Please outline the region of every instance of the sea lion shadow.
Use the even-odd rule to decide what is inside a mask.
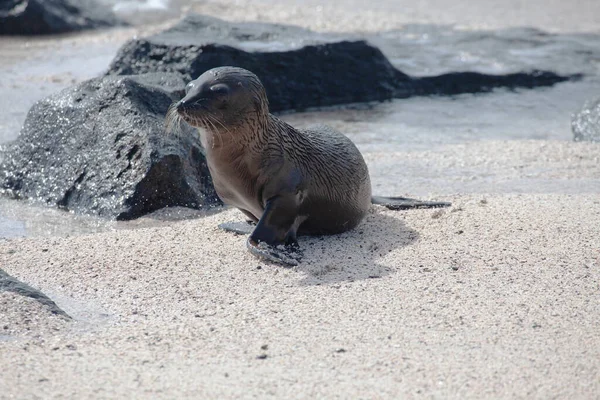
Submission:
[[[340,282],[379,278],[392,272],[390,268],[376,262],[395,249],[409,245],[419,238],[418,232],[406,226],[401,217],[402,211],[393,211],[399,215],[393,215],[382,207],[372,206],[365,220],[355,229],[338,235],[324,236],[308,236],[299,238],[299,243],[304,253],[304,259],[295,269],[307,275],[299,281],[301,285],[313,285],[330,284]]]

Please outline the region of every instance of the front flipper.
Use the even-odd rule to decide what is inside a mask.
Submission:
[[[295,245],[285,245],[281,244],[276,246],[270,245],[265,242],[255,242],[249,237],[246,244],[249,251],[257,257],[268,261],[286,266],[296,266],[301,261],[302,255],[301,251]]]
[[[399,210],[419,208],[437,208],[448,207],[452,204],[448,202],[424,201],[402,197],[386,197],[372,196],[372,203],[375,204],[382,205],[389,209],[394,210]]]
[[[296,266],[301,258],[301,254],[298,250],[296,239],[296,235],[298,215],[298,195],[291,193],[282,193],[267,200],[263,214],[257,224],[247,241],[247,247],[251,253],[258,257],[273,262],[289,266]]]

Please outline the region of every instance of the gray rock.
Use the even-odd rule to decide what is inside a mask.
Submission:
[[[119,219],[131,219],[167,206],[182,206],[195,208],[218,203],[208,171],[197,132],[188,131],[181,135],[169,136],[164,133],[164,117],[171,102],[181,97],[184,89],[184,78],[175,74],[149,74],[145,75],[96,78],[67,89],[35,104],[29,112],[19,138],[9,146],[0,165],[0,188],[17,198],[30,198],[73,211]]]
[[[57,306],[56,303],[49,298],[43,293],[36,289],[18,280],[0,269],[0,292],[5,291],[13,292],[22,296],[30,297],[47,307],[54,314],[70,318],[70,316]]]
[[[9,35],[28,35],[61,33],[110,26],[120,24],[110,10],[104,5],[99,4],[92,0],[0,0],[0,34]]]
[[[189,15],[173,28],[153,36],[128,42],[121,48],[107,72],[111,75],[126,75],[153,72],[179,72],[188,80],[194,79],[207,70],[219,66],[230,65],[245,68],[257,74],[267,90],[271,111],[294,110],[358,102],[378,101],[420,95],[449,95],[484,92],[500,87],[509,88],[547,86],[572,78],[557,75],[551,72],[533,71],[496,76],[470,72],[456,72],[433,77],[417,78],[411,77],[394,68],[381,51],[364,40],[351,39],[337,34],[322,34],[291,26],[259,23],[233,23],[206,16]]]
[[[584,106],[581,111],[572,116],[572,129],[575,141],[581,141],[600,142],[600,98],[587,102]]]

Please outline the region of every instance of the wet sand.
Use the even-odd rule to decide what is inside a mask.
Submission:
[[[41,290],[71,316],[71,320],[52,314],[32,300],[0,292],[0,398],[454,398],[597,398],[600,385],[600,144],[569,142],[568,122],[539,127],[539,140],[522,140],[531,133],[516,129],[487,141],[470,135],[455,143],[442,140],[433,147],[411,142],[405,151],[385,151],[385,137],[367,133],[379,120],[364,122],[356,111],[361,135],[349,130],[375,174],[373,181],[376,194],[408,194],[453,201],[450,209],[393,212],[374,206],[364,223],[352,232],[330,237],[299,239],[306,256],[299,267],[288,269],[261,262],[245,251],[245,238],[218,230],[217,223],[244,218],[236,209],[202,218],[67,237],[59,236],[0,240],[0,267],[13,276]],[[525,13],[524,25],[542,27],[554,23],[557,31],[590,30],[596,25],[586,8],[579,9],[582,25],[575,24],[571,16],[554,22],[545,16],[562,14],[558,2],[539,13]],[[239,18],[275,20],[318,27],[319,21],[301,14],[284,14],[280,6],[246,6]],[[418,8],[405,14],[408,21],[441,23],[463,9],[466,21],[478,21],[478,10],[465,4],[448,12]],[[358,30],[360,13],[376,31],[387,27],[377,15],[356,10],[342,18],[324,17],[324,29]],[[213,15],[237,18],[230,6],[205,3],[197,7],[215,7]],[[319,114],[285,117],[299,125]],[[105,59],[114,44],[98,44]],[[499,15],[490,27],[509,23]],[[390,126],[401,122],[383,119]]]

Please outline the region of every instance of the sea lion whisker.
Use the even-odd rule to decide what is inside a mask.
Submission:
[[[172,128],[177,135],[181,135],[182,131],[182,118],[176,111],[173,113],[172,124],[173,124]]]
[[[215,132],[216,130],[214,126],[212,126],[206,118],[201,116],[199,116],[194,120],[196,125],[201,125],[204,129],[206,132],[210,134],[212,138],[211,147],[214,148],[214,140]]]
[[[217,123],[222,126],[229,135],[230,136],[232,141],[235,140],[235,136],[233,134],[217,117],[210,113],[207,114],[207,115],[210,120],[214,123]]]
[[[203,117],[202,120],[206,127],[205,129],[210,133],[211,137],[211,147],[214,148],[215,146],[215,137],[217,134],[215,127],[210,122],[207,118]]]
[[[212,121],[208,118],[207,119],[208,123],[209,122],[213,129],[213,136],[217,136],[218,137],[220,142],[219,146],[220,152],[222,151],[224,142],[223,138],[221,134],[217,128]],[[214,141],[213,139],[212,147],[214,148]]]
[[[216,133],[215,131],[215,127],[210,124],[209,121],[204,118],[202,118],[202,122],[204,125],[207,132],[210,133],[211,139],[210,147],[211,146],[214,150],[215,146],[215,137]]]
[[[219,124],[224,129],[229,133],[232,135],[233,135],[231,131],[217,118],[214,114],[208,113],[208,115],[214,122]]]
[[[214,121],[216,120],[209,114],[207,114],[207,119],[211,124],[213,127],[214,131],[214,135],[218,136],[220,141],[219,150],[219,152],[222,152],[224,145],[224,140],[222,134],[219,129],[215,126]],[[213,149],[214,147],[214,141],[213,143]]]
[[[175,121],[176,121],[177,128],[179,132],[182,132],[182,124],[185,122],[183,118],[177,113],[177,117]]]
[[[192,115],[192,116],[187,117],[190,119],[190,123],[194,125],[199,125],[206,129],[206,124],[204,120],[201,117]]]
[[[174,103],[169,106],[166,117],[165,124],[165,130],[168,135],[174,134],[178,136],[181,132],[181,117],[178,113],[176,109],[176,103]]]

